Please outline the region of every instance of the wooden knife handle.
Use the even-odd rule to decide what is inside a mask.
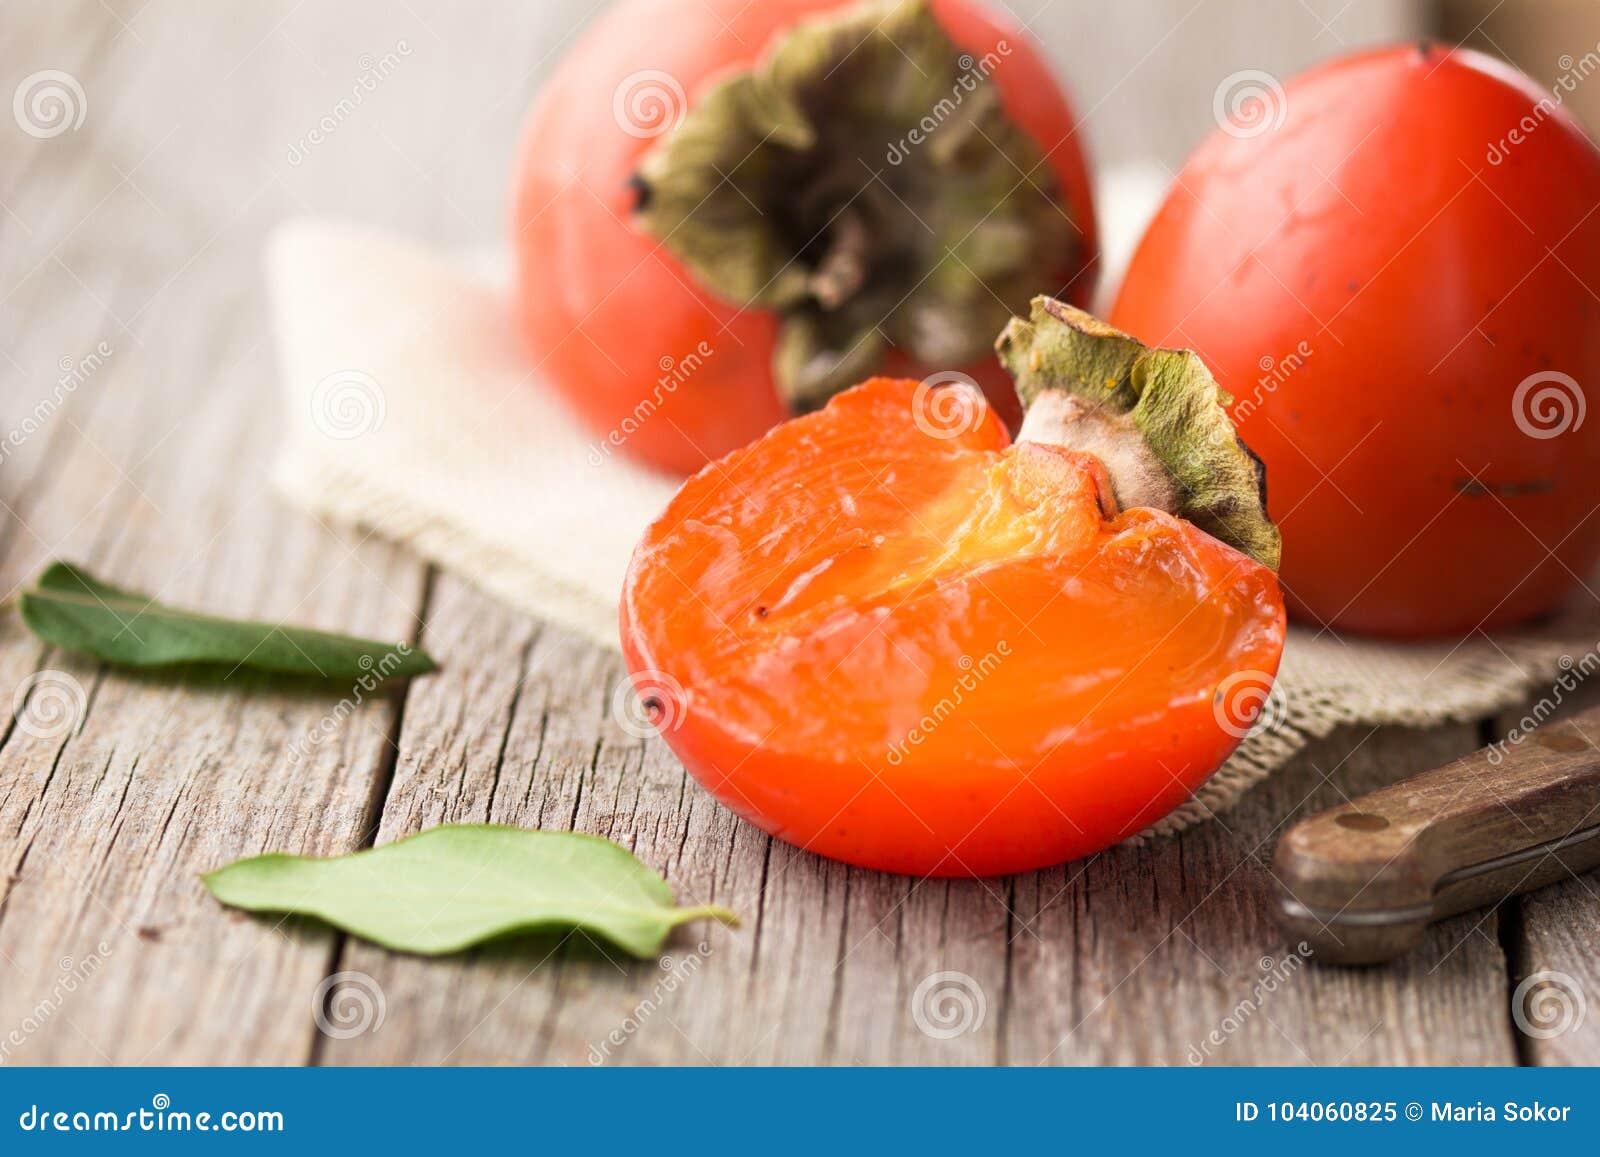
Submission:
[[[1368,963],[1391,959],[1415,948],[1432,921],[1552,883],[1600,863],[1600,707],[1565,720],[1546,723],[1512,743],[1502,742],[1298,823],[1278,842],[1273,869],[1281,887],[1276,915],[1293,939],[1307,941],[1315,958],[1336,963]]]

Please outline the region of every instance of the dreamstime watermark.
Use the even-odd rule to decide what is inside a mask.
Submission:
[[[298,763],[309,755],[313,749],[337,735],[347,720],[361,708],[368,696],[379,690],[384,681],[393,675],[412,654],[413,649],[409,643],[400,642],[376,658],[364,654],[357,660],[364,673],[354,682],[349,693],[317,722],[289,751],[290,765]]]
[[[687,114],[688,99],[682,84],[671,74],[660,70],[650,69],[637,71],[623,78],[613,91],[612,110],[615,122],[627,134],[638,139],[651,139],[667,134],[680,126]]]
[[[1255,730],[1270,732],[1280,729],[1287,717],[1287,702],[1280,685],[1270,673],[1248,669],[1231,673],[1220,682],[1213,696],[1212,705],[1214,717],[1223,731],[1237,739],[1242,739]]]
[[[1494,766],[1500,765],[1511,748],[1519,745],[1554,715],[1569,694],[1573,692],[1600,667],[1600,645],[1575,660],[1569,655],[1562,655],[1558,661],[1561,671],[1548,693],[1535,703],[1501,739],[1489,745],[1487,749],[1487,761]]]
[[[941,98],[904,136],[888,145],[885,159],[890,166],[897,166],[905,161],[913,149],[928,141],[939,128],[962,107],[968,97],[978,92],[1002,61],[1012,55],[1013,49],[1008,40],[1002,39],[979,59],[965,53],[959,57],[957,63],[962,72],[952,85],[949,95]]]
[[[386,997],[377,980],[368,974],[357,971],[342,971],[326,976],[314,989],[311,1002],[314,1022],[319,1030],[330,1038],[344,1040],[380,1030],[386,1018]]]
[[[601,466],[609,457],[613,449],[619,448],[651,418],[666,400],[699,371],[715,353],[715,349],[707,340],[701,340],[693,350],[679,358],[664,354],[657,363],[660,374],[650,395],[640,400],[630,412],[598,442],[591,444],[587,458],[589,466]]]
[[[1586,416],[1586,397],[1582,386],[1570,375],[1556,371],[1542,371],[1529,375],[1520,382],[1513,394],[1512,411],[1514,421],[1521,433],[1538,440],[1549,440],[1581,428]]]
[[[1257,69],[1246,69],[1229,74],[1218,85],[1213,94],[1213,113],[1215,122],[1226,135],[1241,139],[1250,139],[1281,128],[1287,117],[1288,105],[1286,93],[1280,81],[1270,73]]]
[[[988,413],[987,403],[981,389],[972,377],[957,371],[943,371],[923,379],[914,390],[911,403],[913,420],[919,431],[935,439],[946,440],[957,438],[975,430],[984,422]]]
[[[591,1044],[587,1060],[592,1067],[602,1065],[611,1057],[612,1051],[625,1045],[639,1032],[670,996],[698,971],[703,961],[711,955],[712,949],[707,942],[701,941],[696,947],[694,953],[678,958],[668,955],[662,956],[657,963],[663,974],[654,984],[649,994],[638,1001],[617,1027],[613,1029],[597,1044]]]
[[[305,162],[311,151],[331,137],[400,66],[403,59],[412,55],[413,49],[405,39],[399,39],[390,50],[376,57],[369,53],[358,58],[359,71],[351,86],[349,95],[343,97],[318,119],[311,129],[290,144],[287,151],[287,161],[293,167]]]
[[[1251,988],[1205,1036],[1187,1051],[1186,1060],[1189,1065],[1198,1066],[1211,1057],[1213,1049],[1220,1048],[1247,1025],[1268,999],[1301,971],[1305,963],[1314,953],[1307,941],[1302,941],[1280,959],[1270,955],[1261,957],[1257,964],[1261,974],[1252,984]]]
[[[0,464],[51,421],[67,399],[92,377],[112,355],[115,350],[106,342],[101,340],[89,354],[76,359],[64,355],[58,363],[58,375],[49,394],[36,402],[32,410],[0,439]]]
[[[945,721],[959,710],[967,695],[975,691],[982,682],[989,677],[1012,652],[1008,641],[1001,640],[977,661],[965,653],[958,659],[958,666],[962,673],[947,693],[910,728],[903,739],[890,745],[885,759],[892,766],[899,766],[907,757],[911,748],[918,747]]]
[[[1512,997],[1512,1016],[1517,1028],[1526,1036],[1541,1040],[1547,1040],[1581,1029],[1588,1011],[1586,997],[1579,980],[1560,971],[1542,970],[1528,976],[1517,985]]]
[[[95,945],[94,950],[77,960],[67,956],[59,961],[59,973],[49,992],[24,1014],[23,1018],[0,1039],[0,1066],[9,1061],[13,1051],[23,1046],[29,1038],[44,1028],[61,1010],[69,997],[98,972],[112,952],[112,946],[103,940]]]
[[[1276,358],[1269,355],[1262,356],[1258,362],[1259,376],[1249,397],[1236,399],[1230,411],[1235,424],[1245,421],[1259,408],[1265,399],[1273,394],[1302,368],[1314,354],[1314,349],[1309,342],[1301,340],[1289,354]]]
[[[53,669],[45,669],[29,674],[14,691],[12,709],[16,727],[25,734],[40,739],[56,739],[74,731],[87,710],[87,694],[81,683],[69,673]]]
[[[310,404],[312,424],[323,435],[336,440],[351,440],[379,430],[385,420],[387,411],[386,397],[379,383],[369,374],[359,370],[345,369],[325,375],[313,388]]]
[[[1209,452],[1227,441],[1238,440],[1237,428],[1259,409],[1263,403],[1302,369],[1315,354],[1314,346],[1302,339],[1289,353],[1279,357],[1264,354],[1258,361],[1259,375],[1249,395],[1242,397],[1235,393],[1229,412],[1232,421],[1214,425],[1186,454],[1190,465],[1196,465],[1205,460]]]
[[[636,672],[618,682],[611,699],[611,714],[618,727],[628,735],[640,739],[675,730],[682,724],[687,706],[687,697],[684,687],[676,678],[664,671],[649,669]]]
[[[264,1132],[283,1133],[286,1127],[283,1112],[274,1110],[227,1110],[219,1112],[171,1109],[171,1096],[159,1092],[150,1099],[150,1107],[123,1112],[104,1109],[55,1109],[33,1103],[18,1116],[18,1127],[25,1133],[149,1133],[166,1134],[200,1132],[245,1133]]]
[[[982,987],[973,977],[963,972],[946,970],[931,973],[918,984],[911,997],[911,1014],[916,1027],[927,1036],[934,1039],[947,1040],[978,1031],[985,1021],[987,1008],[986,996]]]
[[[81,128],[87,115],[88,101],[83,87],[73,75],[62,70],[48,69],[35,72],[25,77],[13,92],[13,114],[18,127],[31,136],[41,139],[49,139]]]
[[[1576,60],[1571,54],[1564,54],[1556,61],[1563,72],[1552,85],[1550,95],[1542,98],[1531,107],[1503,137],[1487,146],[1486,159],[1491,166],[1498,166],[1504,162],[1512,149],[1526,142],[1586,80],[1600,70],[1600,42],[1595,47]]]

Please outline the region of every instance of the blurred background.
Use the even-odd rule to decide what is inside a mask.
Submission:
[[[441,240],[490,241],[502,232],[504,189],[519,122],[542,76],[603,4],[595,0],[471,0],[455,3],[373,0],[314,3],[280,0],[219,4],[185,0],[3,0],[6,45],[0,79],[8,93],[27,75],[46,68],[68,71],[83,83],[90,116],[50,157],[98,156],[96,173],[76,173],[52,191],[89,209],[97,201],[154,211],[131,243],[159,246],[161,221],[201,214],[223,231],[264,214],[303,208],[425,231]],[[1546,85],[1562,73],[1562,57],[1580,58],[1597,48],[1594,0],[1124,0],[999,0],[1049,50],[1086,120],[1093,159],[1103,166],[1147,160],[1172,168],[1213,124],[1212,100],[1221,78],[1252,68],[1283,79],[1319,60],[1368,44],[1435,35],[1508,56]],[[370,73],[377,83],[319,146],[296,145]],[[1571,100],[1592,125],[1600,104],[1600,84]],[[382,173],[382,197],[373,197],[374,175]]]
[[[1444,38],[1511,60],[1547,89],[1568,72],[1588,78],[1600,64],[1600,5],[1588,0],[1444,0],[1438,0],[1433,15]],[[1600,122],[1600,86],[1579,85],[1564,101],[1594,134]]]
[[[1,0],[5,32],[0,84],[15,95],[26,78],[45,70],[65,71],[82,89],[81,124],[44,142],[21,138],[0,167],[0,234],[8,251],[3,292],[7,311],[106,308],[113,345],[138,345],[157,328],[182,335],[190,319],[184,292],[221,279],[247,300],[259,296],[259,245],[271,225],[298,212],[348,218],[447,245],[496,245],[505,234],[505,195],[520,122],[542,78],[603,5],[593,0],[345,0],[333,3],[280,0],[219,4],[189,0]],[[1600,12],[1591,0],[1048,0],[998,0],[1053,56],[1085,122],[1092,160],[1102,177],[1138,172],[1137,196],[1103,199],[1110,266],[1129,248],[1153,193],[1213,126],[1218,87],[1241,70],[1259,70],[1281,80],[1320,60],[1378,42],[1438,36],[1508,56],[1545,85],[1600,50]],[[41,366],[19,364],[21,340],[6,336],[0,387],[54,374],[54,356]],[[1566,101],[1592,124],[1600,120],[1599,83],[1580,86]]]

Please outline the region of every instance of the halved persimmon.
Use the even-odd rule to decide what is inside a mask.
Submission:
[[[1031,323],[1014,322],[999,346],[1030,412],[1016,444],[975,388],[875,378],[705,468],[685,485],[636,550],[621,606],[622,641],[636,688],[666,740],[692,774],[728,807],[779,838],[852,864],[922,875],[988,875],[1024,870],[1088,854],[1140,830],[1189,797],[1239,742],[1277,671],[1285,618],[1275,575],[1277,532],[1265,518],[1255,466],[1224,417],[1220,392],[1192,354],[1149,350],[1069,307],[1041,298]],[[1256,680],[1239,701],[1218,702],[1243,672]],[[1158,498],[1174,512],[1137,504]]]

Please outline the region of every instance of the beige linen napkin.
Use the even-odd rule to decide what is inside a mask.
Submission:
[[[274,481],[291,500],[327,519],[376,529],[535,615],[570,626],[606,646],[617,647],[616,606],[631,547],[674,492],[676,481],[595,451],[593,441],[542,388],[514,338],[504,280],[477,263],[432,252],[410,242],[347,226],[300,220],[281,227],[269,243],[268,272],[288,415],[288,435]],[[1600,613],[1589,611],[1524,634],[1404,646],[1291,629],[1280,676],[1260,720],[1231,759],[1192,800],[1153,829],[1172,832],[1227,807],[1306,744],[1343,724],[1429,724],[1478,718],[1521,701],[1537,688],[1558,694],[1599,665]],[[1123,201],[1108,223],[1139,218]],[[1241,699],[1265,690],[1244,685],[1235,690]]]
[[[401,240],[349,226],[302,220],[282,225],[268,244],[268,278],[289,420],[287,440],[275,469],[275,483],[291,500],[331,520],[363,525],[409,545],[515,605],[578,630],[615,648],[618,597],[631,550],[679,483],[612,455],[596,466],[591,438],[534,379],[511,325],[503,279],[481,262],[448,259]]]

